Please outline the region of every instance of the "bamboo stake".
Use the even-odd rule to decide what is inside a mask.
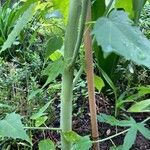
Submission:
[[[92,45],[92,38],[90,34],[91,32],[90,33],[90,28],[86,27],[85,32],[84,38],[85,54],[86,66],[87,80],[88,88],[89,102],[90,112],[91,122],[92,136],[93,140],[97,140],[99,137],[97,121],[96,103],[95,99],[95,95],[94,80],[94,73],[93,62]],[[87,22],[91,21],[91,4],[89,4],[89,6],[87,16]],[[93,150],[99,150],[99,143],[94,143],[93,146]]]

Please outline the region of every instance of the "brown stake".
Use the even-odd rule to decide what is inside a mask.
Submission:
[[[97,121],[96,103],[95,99],[95,95],[94,80],[94,73],[93,62],[92,45],[92,38],[90,34],[91,34],[90,29],[91,28],[87,27],[85,29],[84,40],[85,54],[86,66],[87,80],[88,88],[89,102],[90,112],[91,122],[92,136],[93,140],[95,140],[99,138],[98,128]],[[89,6],[87,16],[87,22],[91,21],[91,4],[89,4]],[[93,150],[97,150],[101,149],[99,147],[99,143],[94,143],[93,146]]]

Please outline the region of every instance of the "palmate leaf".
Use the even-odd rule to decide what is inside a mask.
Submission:
[[[31,142],[31,141],[27,134],[26,133],[25,129],[24,131],[24,126],[21,121],[21,117],[22,118],[19,114],[14,113],[10,113],[12,114],[8,114],[3,120],[0,120],[0,136],[5,137],[7,137],[15,139],[20,139],[28,141],[30,144]]]
[[[144,137],[150,140],[150,130],[147,128],[146,128],[144,123],[139,123],[137,126],[138,130],[141,132]]]
[[[10,34],[9,34],[7,39],[3,45],[1,51],[0,49],[0,53],[8,48],[10,48],[13,43],[15,42],[16,38],[20,33],[21,31],[27,24],[31,19],[33,17],[35,4],[32,4],[23,14],[16,23],[16,26],[15,24],[14,28]]]
[[[93,34],[95,35],[98,45],[101,45],[103,50],[107,55],[113,52],[124,57],[128,60],[132,60],[133,61],[139,65],[144,65],[149,68],[150,68],[150,43],[149,41],[142,33],[137,27],[131,25],[134,23],[129,19],[126,13],[122,11],[112,11],[109,16],[108,18],[104,17],[99,18],[96,23],[93,30]]]
[[[100,122],[104,122],[109,124],[113,126],[120,126],[124,127],[128,126],[132,126],[133,123],[134,125],[134,122],[132,118],[129,119],[131,120],[119,120],[114,117],[110,115],[108,115],[101,113],[101,114],[97,116],[98,121]]]
[[[134,126],[130,128],[126,135],[124,139],[124,141],[123,145],[122,150],[130,150],[130,149],[134,143],[136,138],[137,131],[137,127],[136,129]]]

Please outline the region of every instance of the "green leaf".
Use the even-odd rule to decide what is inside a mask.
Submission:
[[[29,101],[35,97],[35,96],[43,91],[42,89],[38,89],[34,91],[33,91],[29,94],[28,99]]]
[[[141,86],[136,88],[138,91],[138,95],[142,95],[142,96],[146,94],[149,94],[150,92],[150,85],[146,85],[148,86]]]
[[[105,80],[109,85],[112,89],[116,97],[117,97],[117,95],[116,91],[117,91],[115,86],[113,82],[110,78],[98,64],[97,65],[97,66],[103,76]]]
[[[90,136],[83,136],[85,137],[81,137],[80,140],[79,140],[73,145],[72,150],[89,150],[92,146],[92,142],[89,137]]]
[[[45,121],[49,118],[46,116],[41,117],[37,118],[35,122],[35,126],[38,127],[45,123]]]
[[[115,7],[118,8],[122,8],[127,12],[128,12],[131,17],[133,17],[133,7],[132,0],[125,0],[127,1],[121,0],[116,0]]]
[[[47,50],[46,54],[46,58],[50,58],[48,57],[56,50],[58,50],[62,47],[63,43],[63,39],[62,38],[55,35],[54,35],[51,37],[50,38],[47,42],[46,47],[46,52]]]
[[[101,77],[94,75],[94,84],[97,90],[100,92],[105,85]]]
[[[35,4],[32,4],[23,14],[17,22],[15,26],[14,27],[14,28],[10,34],[9,34],[7,39],[3,45],[1,51],[0,49],[0,53],[8,48],[10,48],[13,43],[15,42],[17,36],[19,35],[21,31],[27,24],[31,19],[33,17]]]
[[[95,0],[93,4],[92,5],[92,19],[93,21],[98,20],[96,19],[100,17],[103,16],[104,13],[106,8],[105,1],[106,0],[100,0],[102,1],[96,0]]]
[[[20,115],[13,112],[13,113],[6,115],[6,117],[2,120],[0,120],[0,135],[3,137],[7,137],[15,139],[21,139],[29,142],[30,144],[31,142],[31,141],[27,134],[26,133],[25,129],[24,131],[24,126],[21,121],[22,117]]]
[[[55,61],[61,58],[62,54],[60,50],[56,50],[55,52],[51,54],[49,58],[53,61]]]
[[[62,73],[64,64],[62,59],[58,59],[60,60],[55,61],[51,64],[43,71],[43,75],[48,75],[48,78],[46,82],[43,86],[44,87],[54,80],[58,75]]]
[[[113,52],[119,55],[124,56],[127,60],[131,60],[135,62],[139,65],[143,65],[149,68],[150,68],[150,43],[149,41],[137,27],[131,25],[134,23],[128,18],[126,13],[122,11],[112,11],[108,18],[104,17],[98,19],[94,27],[93,34],[95,34],[96,39],[99,45],[101,45],[105,54],[109,55],[108,54]]]
[[[110,115],[108,115],[101,113],[101,114],[97,116],[98,121],[107,123],[113,126],[119,126],[123,127],[128,126],[132,126],[133,124],[133,120],[132,119],[128,120],[118,120],[114,117]]]
[[[65,23],[67,22],[69,9],[69,0],[62,0],[64,1],[60,0],[52,0],[53,4],[54,4],[54,8],[60,10],[60,11],[63,15],[63,16]]]
[[[42,116],[46,115],[46,113],[44,113],[49,106],[51,102],[51,101],[47,103],[41,108],[40,109],[37,113],[34,114],[29,118],[35,120],[41,117]]]
[[[135,128],[134,126],[130,128],[126,135],[124,139],[123,147],[122,150],[130,150],[130,149],[134,143],[136,138],[137,132],[137,128]]]
[[[140,123],[136,125],[138,126],[137,127],[140,132],[141,132],[144,137],[150,140],[150,130],[147,128],[146,128],[144,123]]]
[[[78,141],[79,139],[80,141],[81,136],[76,133],[77,132],[71,131],[67,131],[69,132],[64,132],[63,135],[68,142],[70,142],[74,143]]]
[[[128,112],[150,112],[150,109],[148,108],[150,105],[150,99],[146,99],[148,100],[145,100],[138,102],[130,107],[128,110]]]
[[[55,150],[55,146],[53,142],[51,140],[47,139],[40,141],[39,144],[39,150]]]

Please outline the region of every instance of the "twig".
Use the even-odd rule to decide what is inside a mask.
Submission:
[[[83,65],[82,65],[77,73],[77,74],[74,79],[73,82],[73,87],[75,87],[80,77],[83,72],[84,68],[83,69]]]

